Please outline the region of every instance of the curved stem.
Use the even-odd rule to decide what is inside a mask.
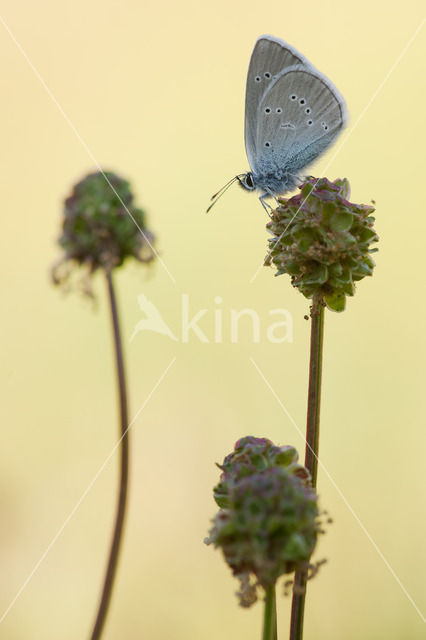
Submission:
[[[316,487],[317,479],[319,440],[322,363],[324,324],[324,307],[322,298],[317,296],[313,300],[311,311],[311,332],[309,378],[306,440],[305,465],[311,474],[312,486]],[[305,605],[307,576],[307,571],[299,571],[295,573],[290,629],[290,640],[302,640],[303,635],[304,609]]]
[[[102,593],[95,622],[91,636],[91,640],[98,640],[101,636],[109,608],[113,586],[117,568],[124,521],[128,488],[129,456],[128,422],[127,399],[123,354],[121,339],[117,306],[111,272],[106,271],[106,276],[110,303],[115,353],[120,412],[120,479],[117,508],[114,529],[103,587]]]
[[[276,603],[275,584],[265,589],[265,595],[264,618],[263,631],[262,640],[277,640],[277,631],[276,608]]]

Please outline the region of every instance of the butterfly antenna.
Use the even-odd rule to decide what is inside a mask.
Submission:
[[[216,193],[210,198],[212,202],[208,208],[207,207],[206,214],[210,211],[213,206],[218,200],[227,190],[236,180],[241,181],[241,176],[245,174],[241,174],[234,177],[227,183]]]

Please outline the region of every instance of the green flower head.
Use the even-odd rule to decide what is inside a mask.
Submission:
[[[145,263],[154,260],[153,235],[146,227],[146,217],[144,211],[134,205],[132,192],[129,183],[112,172],[97,172],[88,175],[74,186],[71,194],[64,202],[64,215],[59,243],[64,251],[64,256],[53,270],[54,283],[61,283],[66,279],[73,265],[84,266],[89,274],[93,274],[97,269],[111,270],[122,265],[127,258],[132,257]]]
[[[256,602],[258,586],[264,589],[275,584],[279,577],[302,568],[308,568],[310,557],[314,549],[320,528],[316,491],[309,485],[309,472],[297,463],[297,453],[293,447],[278,447],[268,440],[249,436],[238,441],[233,452],[224,459],[221,481],[214,491],[216,502],[223,506],[215,516],[206,543],[221,549],[227,563],[240,582],[239,600],[241,605],[247,607]]]
[[[214,498],[219,507],[225,508],[229,505],[228,495],[232,484],[242,478],[269,468],[281,466],[286,467],[288,471],[296,475],[309,484],[310,476],[306,468],[298,463],[298,454],[295,448],[290,446],[276,446],[269,440],[265,438],[258,438],[251,436],[247,436],[238,440],[234,447],[234,451],[224,458],[222,465],[217,465],[222,471],[220,481],[214,489]]]
[[[348,201],[350,186],[346,179],[331,182],[325,178],[319,179],[309,177],[300,188],[300,193],[288,199],[282,198],[278,207],[272,213],[267,229],[273,236],[269,241],[269,252],[265,260],[265,265],[274,265],[277,270],[276,275],[286,274],[290,275],[292,284],[307,298],[312,298],[316,295],[323,299],[330,309],[336,311],[344,311],[346,296],[354,296],[356,282],[372,274],[375,264],[371,254],[378,250],[369,246],[379,240],[374,228],[373,206],[355,204]]]

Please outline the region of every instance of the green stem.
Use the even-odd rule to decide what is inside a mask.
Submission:
[[[128,419],[127,398],[123,354],[116,298],[111,273],[107,271],[106,276],[110,303],[115,353],[117,378],[120,412],[120,478],[117,508],[114,529],[103,587],[101,598],[95,622],[91,636],[91,640],[97,640],[101,637],[108,611],[117,567],[123,530],[128,488],[129,460]]]
[[[305,459],[305,465],[311,474],[312,486],[316,488],[317,478],[319,443],[320,411],[322,364],[324,324],[324,309],[323,300],[319,295],[313,298],[311,313],[311,332],[308,397],[307,422]],[[303,634],[304,611],[306,594],[307,571],[302,571],[295,572],[290,629],[290,640],[302,640]]]
[[[275,584],[265,589],[265,597],[264,618],[263,633],[262,640],[277,640],[277,631],[276,608],[276,603]]]

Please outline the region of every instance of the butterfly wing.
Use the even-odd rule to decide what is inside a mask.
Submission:
[[[296,173],[304,168],[328,148],[344,126],[346,121],[346,111],[344,99],[328,79],[312,67],[296,65],[281,72],[262,95],[259,103],[256,117],[257,127],[255,135],[254,148],[257,168],[262,174],[273,173],[283,169]]]
[[[268,35],[264,35],[259,37],[253,50],[249,65],[246,86],[245,121],[245,143],[247,156],[251,167],[255,169],[255,161],[256,121],[259,104],[262,97],[265,92],[275,80],[277,76],[287,68],[298,64],[309,65],[308,61],[292,47],[281,40]]]

